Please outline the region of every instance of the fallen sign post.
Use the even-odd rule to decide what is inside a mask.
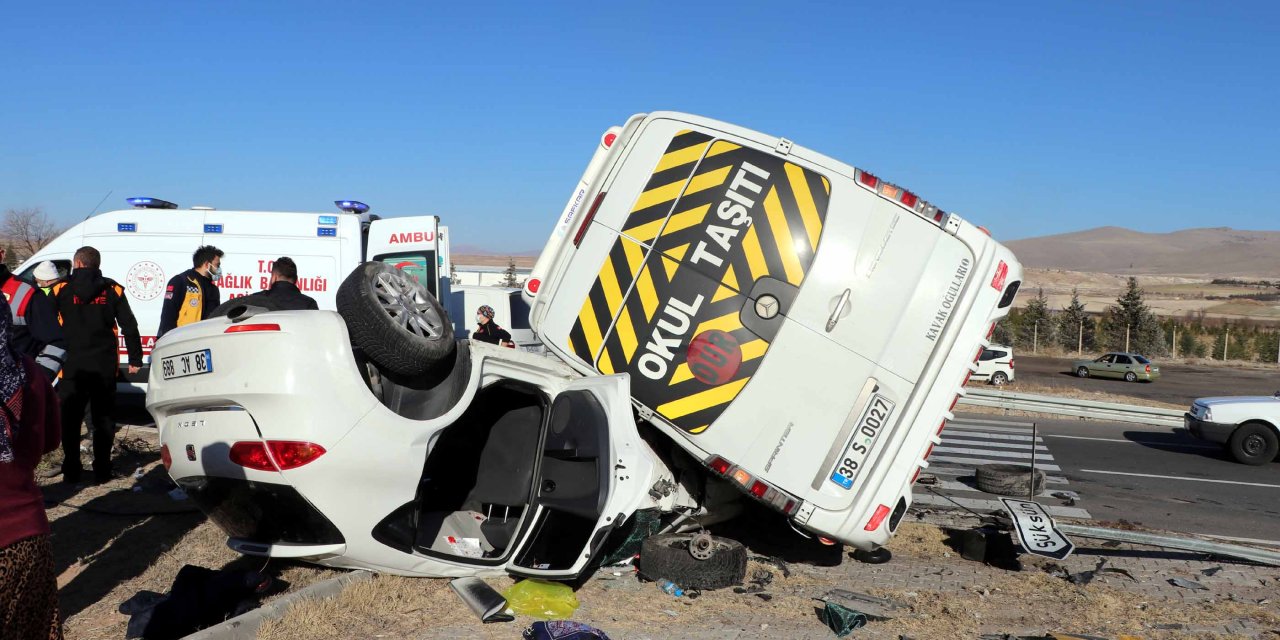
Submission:
[[[1023,549],[1030,554],[1061,560],[1067,558],[1074,550],[1074,545],[1057,527],[1045,508],[1037,502],[1003,497],[1001,501],[1011,518]]]

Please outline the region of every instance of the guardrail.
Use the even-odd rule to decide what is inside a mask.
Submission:
[[[1183,411],[1142,406],[1074,399],[1058,397],[976,389],[966,389],[966,393],[960,399],[961,404],[1106,420],[1176,427],[1183,425]]]

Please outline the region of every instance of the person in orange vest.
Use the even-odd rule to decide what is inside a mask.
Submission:
[[[13,319],[13,344],[20,354],[32,357],[52,381],[56,379],[66,357],[66,348],[64,334],[54,302],[34,285],[13,275],[3,263],[7,256],[4,248],[0,247],[0,287],[10,308]]]
[[[157,339],[174,328],[206,319],[220,304],[220,290],[213,281],[221,277],[221,258],[225,253],[212,245],[199,247],[193,255],[193,268],[171,278],[167,285],[157,335]]]
[[[53,286],[54,297],[67,337],[68,353],[63,378],[58,387],[62,408],[63,483],[78,483],[82,470],[79,447],[81,426],[85,418],[85,405],[90,407],[94,476],[97,483],[107,482],[112,478],[110,458],[115,428],[113,416],[119,363],[117,330],[124,335],[128,358],[128,373],[136,374],[144,362],[137,323],[121,285],[101,274],[101,253],[89,245],[77,250],[73,257],[74,270],[67,280]]]

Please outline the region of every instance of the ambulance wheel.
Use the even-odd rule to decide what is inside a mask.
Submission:
[[[711,590],[742,584],[746,574],[747,562],[747,552],[745,547],[737,541],[716,536],[706,536],[711,543],[703,548],[691,548],[691,544],[697,536],[693,534],[668,534],[651,536],[643,541],[638,566],[640,572],[644,577],[655,581],[667,579],[683,589],[702,589]]]
[[[264,296],[256,296],[252,301],[248,301],[244,298],[240,298],[232,299],[222,303],[211,312],[209,318],[237,315],[236,311],[241,308],[256,307],[264,309],[267,311],[278,311],[282,308],[273,300]]]
[[[367,262],[355,269],[341,284],[336,295],[337,309],[346,322],[353,344],[366,354],[373,362],[390,373],[409,376],[422,375],[452,356],[456,348],[453,327],[439,301],[421,284],[404,272],[392,266],[378,262]]]

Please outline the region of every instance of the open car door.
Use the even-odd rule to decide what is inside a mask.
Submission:
[[[553,401],[531,501],[532,524],[518,543],[506,568],[514,574],[551,579],[574,579],[587,569],[614,528],[626,521],[647,498],[660,463],[639,435],[631,408],[629,376],[622,374],[580,379],[569,384]]]

